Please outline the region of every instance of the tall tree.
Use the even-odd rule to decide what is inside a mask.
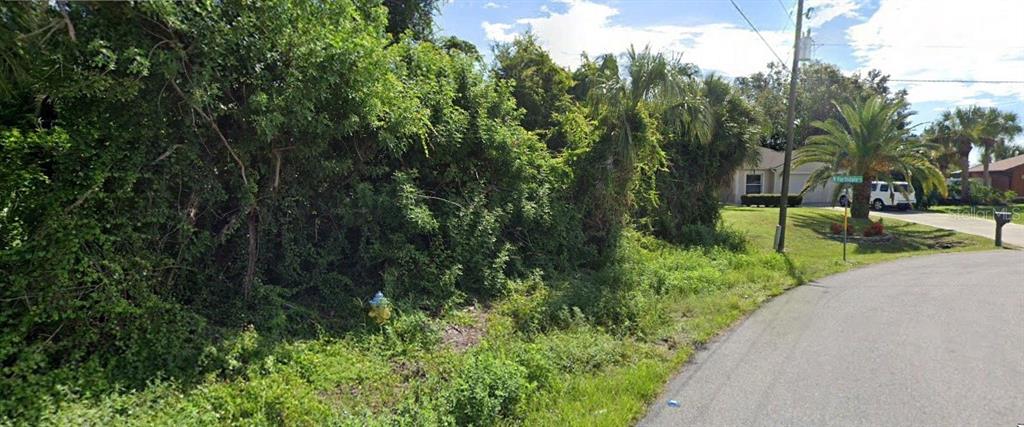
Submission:
[[[958,148],[958,159],[960,163],[960,201],[969,203],[971,199],[971,191],[969,180],[970,154],[973,150],[976,139],[976,130],[981,122],[982,108],[975,106],[964,108],[958,108],[952,112],[948,111],[944,112],[940,118],[942,125],[941,129],[944,133],[939,136],[955,141]]]
[[[654,210],[654,233],[667,240],[683,244],[690,226],[715,227],[719,219],[718,190],[721,183],[746,161],[757,155],[756,147],[759,142],[759,125],[755,111],[726,80],[714,75],[710,75],[702,79],[692,79],[674,102],[679,106],[662,115],[661,120],[664,136],[662,145],[666,153],[667,167],[657,174],[658,205]]]
[[[921,138],[933,144],[934,148],[932,153],[933,157],[933,161],[940,170],[945,176],[949,176],[951,172],[951,167],[960,163],[959,156],[959,148],[956,139],[951,134],[948,123],[940,120],[937,120],[929,125],[921,134]]]
[[[857,102],[866,97],[876,95],[893,101],[905,100],[906,91],[892,91],[888,86],[888,77],[877,70],[871,70],[864,77],[859,74],[844,75],[836,65],[819,62],[812,62],[801,67],[797,90],[796,123],[796,147],[802,146],[810,136],[822,133],[812,123],[832,118],[839,119],[838,112],[834,107],[835,103],[843,104]],[[762,120],[761,145],[778,150],[785,145],[787,92],[789,73],[776,64],[769,64],[767,71],[736,79],[735,83],[741,95],[754,105]]]
[[[388,10],[386,31],[396,38],[408,30],[414,39],[425,40],[433,36],[433,16],[440,8],[441,0],[383,0],[383,4]]]
[[[945,194],[944,176],[931,160],[932,145],[911,136],[904,125],[909,116],[903,101],[888,101],[876,94],[858,102],[836,105],[841,119],[830,119],[813,123],[823,134],[811,136],[805,146],[797,151],[794,162],[796,166],[819,161],[825,165],[809,175],[805,190],[823,185],[835,175],[842,173],[863,176],[864,182],[854,188],[852,214],[854,218],[868,218],[871,182],[875,180],[892,180],[897,175],[909,181],[915,179],[921,183],[926,191],[936,190]]]
[[[993,156],[995,161],[1001,160],[1018,156],[1024,155],[1024,146],[1015,144],[1007,143],[1003,143],[996,147]]]
[[[581,244],[576,212],[564,202],[570,174],[533,135],[515,123],[521,115],[506,85],[486,77],[477,56],[459,42],[440,47],[431,42],[388,37],[383,7],[366,8],[364,1],[75,3],[41,2],[41,28],[19,27],[7,42],[32,55],[18,56],[24,75],[8,82],[15,97],[0,96],[0,239],[0,361],[0,420],[29,410],[59,385],[41,376],[56,371],[69,384],[104,380],[127,387],[144,385],[155,376],[195,375],[202,348],[227,331],[250,324],[275,336],[306,333],[314,324],[340,332],[364,323],[363,300],[380,288],[396,301],[432,309],[500,293],[512,276],[567,259],[578,264]],[[50,127],[36,120],[10,119],[7,110],[33,111],[40,96],[52,99]],[[81,370],[82,382],[69,376]]]
[[[985,110],[984,118],[977,133],[977,140],[982,150],[980,159],[983,166],[983,181],[986,186],[991,186],[990,165],[997,150],[1004,145],[1006,140],[1013,137],[1022,132],[1022,128],[1015,113],[1011,112],[1003,112],[993,107]]]
[[[971,196],[969,181],[970,155],[976,145],[982,149],[981,159],[983,164],[986,185],[990,185],[990,178],[988,172],[989,163],[1005,140],[1021,132],[1021,127],[1017,122],[1016,114],[1002,112],[995,108],[983,108],[979,106],[959,107],[952,111],[945,111],[925,135],[935,141],[956,144],[961,173],[960,199],[964,202],[970,202]]]
[[[566,142],[561,140],[547,140],[550,129],[556,125],[557,116],[567,110],[571,101],[569,91],[573,84],[572,75],[553,61],[550,56],[537,42],[536,38],[528,33],[511,42],[495,45],[495,75],[500,79],[513,82],[512,94],[515,98],[518,106],[526,111],[520,123],[528,130],[535,131],[547,142],[549,147],[556,151],[561,150]]]
[[[594,62],[586,61],[577,73],[581,77],[576,84],[603,134],[578,163],[577,190],[584,211],[588,238],[602,251],[613,246],[634,204],[634,196],[641,177],[652,177],[664,164],[664,154],[661,150],[657,119],[662,114],[673,114],[676,110],[689,108],[685,95],[692,69],[647,48],[640,51],[632,48],[625,55],[624,75],[620,75],[618,63],[614,56],[606,55]],[[707,127],[693,127],[693,131],[707,134]]]

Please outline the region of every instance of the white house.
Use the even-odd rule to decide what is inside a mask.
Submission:
[[[732,176],[720,189],[720,200],[725,203],[740,204],[740,195],[759,193],[780,193],[782,186],[782,172],[785,153],[758,146],[760,157],[758,162],[749,162],[742,168],[737,169]],[[791,169],[789,194],[800,194],[811,173],[823,165],[819,163],[810,163]],[[835,183],[829,182],[823,187],[818,187],[804,194],[803,205],[833,205],[832,195],[835,194]]]

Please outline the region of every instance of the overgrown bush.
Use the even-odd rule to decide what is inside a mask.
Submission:
[[[969,182],[971,194],[971,204],[980,204],[1006,206],[1012,203],[1016,200],[1018,195],[1014,191],[1010,190],[1003,191],[986,185],[978,179],[970,179]],[[949,195],[951,199],[959,199],[961,190],[960,186],[957,182],[956,184],[949,184]]]
[[[674,243],[741,250],[742,237],[717,228],[717,180],[738,163],[750,142],[750,110],[720,78],[698,82],[696,68],[648,51],[632,51],[621,68],[614,55],[587,62],[570,77],[534,47],[514,71],[493,79],[475,50],[455,38],[436,45],[419,25],[398,24],[377,1],[342,0],[326,2],[148,2],[126,3],[53,2],[0,4],[0,34],[12,49],[6,60],[19,71],[0,86],[0,292],[0,416],[29,423],[67,402],[108,394],[93,413],[86,402],[68,409],[67,424],[117,419],[150,396],[118,397],[157,383],[161,399],[175,395],[177,384],[209,383],[179,407],[198,423],[307,423],[322,416],[327,405],[314,391],[322,381],[351,381],[370,391],[363,377],[293,347],[281,354],[272,349],[294,339],[356,334],[377,356],[351,355],[325,343],[319,350],[356,365],[419,356],[442,340],[433,319],[462,304],[508,298],[499,309],[524,336],[590,322],[620,333],[650,331],[666,318],[659,292],[705,292],[728,284],[710,268],[679,281],[658,277],[634,258],[637,241],[621,242],[631,225],[663,220],[650,228]],[[466,423],[490,423],[499,417],[514,418],[522,396],[548,376],[538,354],[561,360],[538,346],[535,353],[475,356],[455,396],[435,396],[427,411],[446,423],[454,412]],[[365,301],[379,289],[395,302],[397,317],[380,329],[367,319]],[[396,398],[396,419],[405,422],[417,411],[415,403]],[[583,354],[565,365],[604,366],[598,354]],[[548,74],[538,85],[560,94],[525,86],[539,66]],[[712,118],[710,129],[694,128]]]
[[[0,136],[0,298],[10,302],[0,316],[0,358],[6,361],[0,382],[0,413],[21,415],[66,378],[40,379],[62,367],[94,366],[111,382],[139,388],[155,377],[192,377],[205,346],[246,325],[254,325],[266,339],[313,335],[318,327],[340,332],[366,327],[364,300],[380,289],[408,309],[437,313],[468,299],[501,296],[510,282],[537,269],[570,268],[586,259],[579,211],[569,205],[571,172],[532,134],[515,124],[521,115],[508,84],[486,78],[478,56],[385,34],[386,10],[371,3],[342,1],[322,3],[162,3],[114,4],[68,3],[76,32],[56,31],[44,45],[35,36],[14,39],[43,53],[24,57],[26,74],[0,103],[5,113]],[[4,5],[4,23],[10,15],[50,22],[63,15],[56,5]],[[220,353],[202,365],[219,372],[232,363]],[[48,128],[32,115],[46,109]],[[75,70],[62,77],[47,70]]]
[[[971,181],[971,195],[973,203],[991,205],[1006,206],[1012,203],[1017,197],[1016,191],[1008,190],[1001,190],[987,186],[979,182]]]
[[[704,237],[694,235],[715,230],[720,218],[719,189],[721,183],[746,161],[755,160],[759,128],[754,110],[726,81],[714,75],[701,79],[691,74],[684,88],[692,93],[685,97],[669,113],[661,116],[665,136],[662,145],[666,155],[667,167],[657,171],[654,181],[657,196],[641,207],[655,235],[673,243],[700,244]]]
[[[747,241],[745,236],[740,232],[726,228],[722,226],[715,227],[699,224],[688,224],[683,226],[679,233],[678,243],[688,246],[708,248],[719,247],[730,251],[739,252],[745,251]]]
[[[453,413],[457,425],[474,426],[494,425],[497,421],[510,418],[515,415],[519,405],[534,386],[528,381],[526,369],[512,361],[490,353],[482,352],[471,357],[466,365],[462,367],[453,384]]]

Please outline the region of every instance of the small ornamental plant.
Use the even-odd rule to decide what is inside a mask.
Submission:
[[[877,222],[873,222],[864,228],[862,233],[864,237],[869,237],[880,236],[885,234],[884,226],[881,220]]]
[[[843,234],[843,227],[841,223],[832,223],[831,230],[832,234],[839,235]],[[852,224],[847,223],[847,235],[853,235],[855,232],[854,228]]]

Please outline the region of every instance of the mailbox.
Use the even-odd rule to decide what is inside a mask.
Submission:
[[[1012,212],[994,212],[994,218],[996,222],[995,243],[997,247],[1002,247],[1002,227],[1007,223],[1011,222],[1012,218]]]

